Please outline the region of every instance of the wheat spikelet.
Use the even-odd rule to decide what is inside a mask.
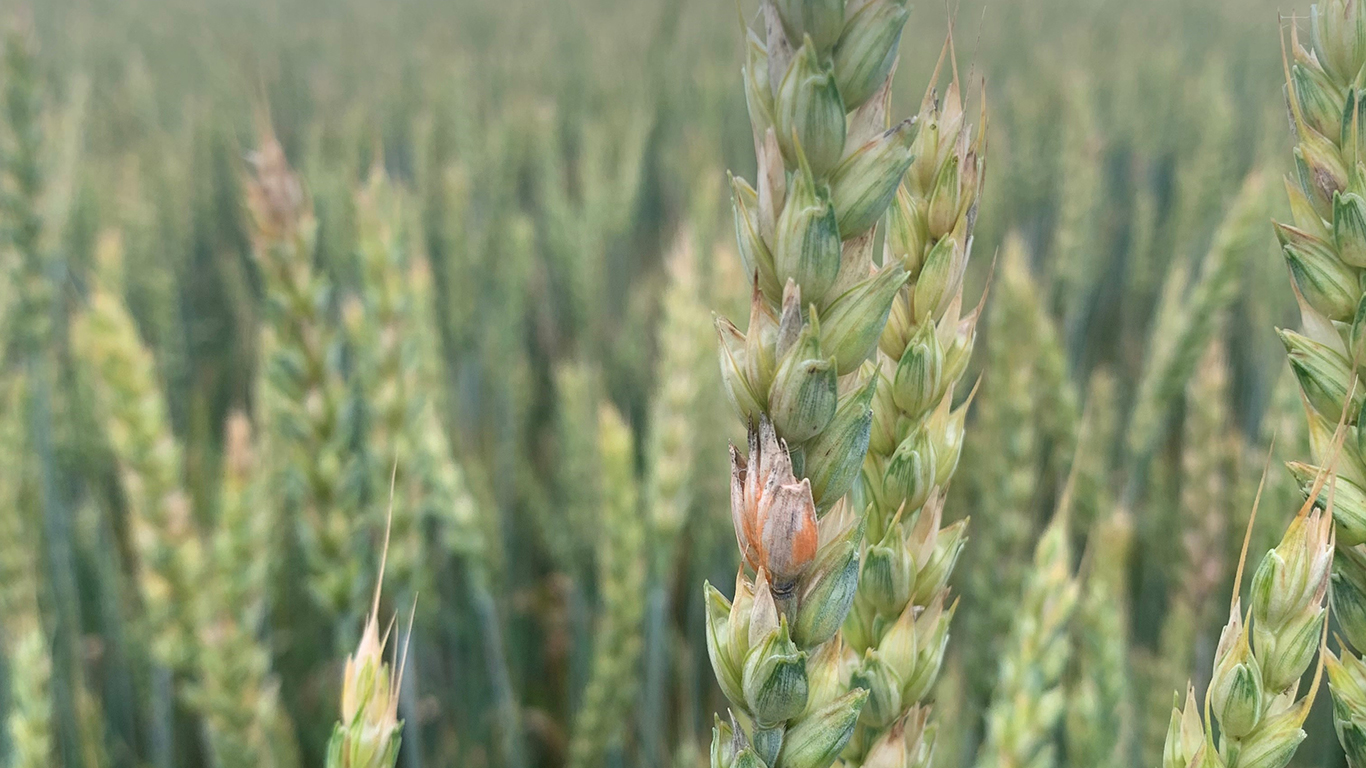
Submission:
[[[403,723],[398,717],[399,700],[407,658],[407,644],[412,632],[411,618],[406,638],[396,638],[391,661],[384,658],[395,626],[391,620],[381,635],[378,625],[382,582],[389,543],[387,524],[374,594],[356,651],[348,655],[343,673],[339,720],[334,725],[326,750],[326,768],[394,768],[398,759]]]

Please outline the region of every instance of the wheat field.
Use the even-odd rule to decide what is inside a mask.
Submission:
[[[430,768],[1104,768],[1366,768],[1366,384],[1366,6],[1356,0],[1292,7],[1265,0],[969,0],[941,5],[882,0],[5,0],[0,6],[0,762],[18,768]]]

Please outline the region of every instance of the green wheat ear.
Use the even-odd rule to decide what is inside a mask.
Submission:
[[[394,768],[397,762],[404,723],[398,716],[399,702],[416,609],[410,614],[407,631],[390,646],[394,623],[390,620],[382,634],[378,623],[383,582],[390,543],[392,506],[397,469],[391,475],[390,500],[373,597],[356,650],[348,655],[343,670],[339,720],[335,723],[326,750],[326,768]],[[392,657],[386,660],[386,651],[391,649]]]
[[[999,677],[998,660],[1030,568],[1030,548],[1037,534],[1035,520],[1040,471],[1049,439],[1062,437],[1044,434],[1044,396],[1054,387],[1062,388],[1046,397],[1076,408],[1076,397],[1069,379],[1055,380],[1056,362],[1063,357],[1054,325],[1041,300],[1041,292],[1032,275],[1023,238],[1013,233],[1005,241],[984,322],[986,335],[980,397],[973,429],[966,442],[964,464],[972,470],[962,479],[979,519],[988,523],[978,527],[970,543],[963,583],[964,595],[965,676],[970,689],[966,705],[975,712],[986,704]]]
[[[1213,242],[1193,277],[1187,261],[1178,262],[1168,274],[1155,309],[1143,371],[1138,382],[1126,437],[1126,454],[1132,467],[1144,467],[1166,432],[1172,404],[1177,401],[1215,329],[1219,318],[1236,297],[1239,276],[1263,225],[1266,209],[1266,188],[1261,174],[1255,171],[1248,175],[1215,233]]]
[[[963,287],[985,167],[985,100],[974,125],[950,36],[915,119],[890,120],[891,80],[908,8],[891,0],[848,6],[841,0],[765,0],[753,27],[745,24],[746,58],[743,79],[758,164],[755,183],[731,176],[738,251],[752,295],[747,327],[717,318],[722,377],[732,404],[749,433],[746,449],[732,448],[732,515],[743,561],[732,600],[708,588],[709,657],[736,718],[713,731],[712,766],[761,764],[773,768],[824,768],[834,762],[879,765],[929,761],[937,728],[925,703],[939,674],[955,604],[947,585],[965,539],[966,520],[943,526],[944,494],[957,468],[970,396],[958,391],[973,349],[981,307],[965,306]]]
[[[345,615],[356,594],[365,594],[365,553],[358,548],[359,533],[367,530],[355,489],[358,460],[350,445],[345,420],[355,410],[343,368],[344,333],[328,316],[328,304],[334,285],[325,272],[313,266],[318,226],[309,198],[264,119],[258,147],[249,157],[250,172],[244,181],[247,206],[250,214],[253,257],[264,281],[266,305],[260,342],[261,372],[258,388],[263,439],[273,454],[265,459],[274,476],[271,484],[279,490],[271,499],[281,516],[296,520],[311,592],[322,608],[335,616]]]
[[[181,447],[173,432],[152,354],[142,343],[133,320],[116,294],[102,284],[92,292],[88,307],[71,325],[72,350],[92,383],[105,429],[119,465],[123,490],[130,512],[131,537],[138,560],[138,575],[145,607],[145,628],[153,659],[170,670],[185,674],[197,664],[199,648],[195,607],[205,569],[205,558],[189,498],[181,483]],[[121,263],[121,246],[117,238],[105,238],[99,256],[103,283],[116,285]]]
[[[699,288],[699,259],[691,232],[680,232],[666,263],[667,278],[657,336],[656,391],[651,403],[649,441],[646,449],[647,477],[643,495],[648,527],[650,569],[646,619],[641,721],[644,754],[663,760],[667,734],[652,724],[665,721],[668,686],[673,666],[671,620],[673,612],[673,588],[680,566],[681,537],[697,505],[697,468],[694,460],[702,435],[700,386],[702,366],[710,363],[709,330]]]
[[[1334,660],[1327,650],[1327,594],[1334,551],[1333,521],[1329,513],[1314,506],[1321,492],[1330,493],[1332,473],[1324,470],[1315,478],[1307,501],[1291,521],[1278,545],[1264,556],[1251,580],[1247,612],[1242,609],[1241,587],[1261,487],[1254,504],[1234,580],[1228,620],[1220,634],[1201,722],[1192,689],[1184,709],[1173,708],[1162,759],[1164,768],[1210,763],[1234,766],[1284,765],[1307,735],[1302,728],[1320,684],[1326,662],[1331,670]],[[1301,677],[1317,659],[1316,669],[1307,692],[1301,697]],[[1329,461],[1335,461],[1347,431],[1339,427]],[[1213,742],[1213,727],[1217,722],[1219,739]]]
[[[1219,617],[1212,615],[1210,598],[1232,570],[1227,555],[1232,537],[1227,522],[1237,516],[1232,506],[1240,501],[1232,486],[1238,445],[1230,407],[1230,374],[1224,345],[1216,339],[1208,345],[1186,389],[1186,407],[1182,433],[1179,512],[1180,548],[1174,561],[1175,585],[1159,637],[1159,647],[1153,661],[1146,718],[1148,747],[1153,758],[1167,729],[1171,706],[1170,692],[1185,685],[1200,636]]]
[[[1068,501],[1065,497],[1047,529],[1038,541],[1009,638],[1001,653],[997,685],[985,717],[986,733],[976,764],[977,768],[1007,768],[1030,765],[1053,765],[1056,759],[1052,734],[1063,719],[1067,697],[1061,682],[1069,656],[1069,625],[1077,606],[1080,589],[1071,561]]]
[[[181,460],[150,351],[143,345],[128,311],[111,289],[119,284],[120,240],[108,236],[100,243],[98,279],[88,306],[72,325],[72,348],[90,380],[120,470],[130,512],[152,657],[185,681],[184,700],[204,716],[210,751],[222,766],[272,765],[287,768],[297,764],[291,724],[279,704],[269,651],[257,637],[267,596],[270,560],[260,555],[270,550],[277,533],[276,523],[260,502],[261,487],[248,422],[241,413],[229,419],[216,525],[205,541],[190,516],[189,501],[181,479]]]
[[[270,561],[259,554],[270,549],[280,526],[268,513],[269,505],[262,503],[262,495],[268,492],[251,428],[245,413],[235,412],[229,415],[225,428],[223,469],[219,489],[217,522],[209,540],[207,567],[209,578],[197,609],[202,646],[199,677],[191,696],[204,715],[210,748],[218,764],[226,768],[257,766],[292,768],[299,765],[293,723],[279,700],[278,681],[272,672],[270,648],[258,639],[269,595]]]
[[[1074,656],[1067,684],[1067,710],[1064,716],[1065,751],[1068,765],[1077,768],[1125,763],[1134,737],[1134,710],[1128,670],[1129,634],[1128,569],[1133,543],[1133,523],[1127,511],[1118,510],[1097,522],[1089,535],[1086,567],[1073,629]]]
[[[1300,332],[1280,332],[1306,405],[1312,460],[1298,466],[1297,474],[1306,491],[1317,484],[1318,467],[1331,466],[1338,480],[1319,496],[1318,505],[1330,507],[1335,519],[1332,606],[1341,630],[1337,657],[1327,655],[1337,734],[1351,766],[1366,766],[1366,710],[1353,678],[1366,644],[1366,613],[1361,610],[1366,581],[1357,489],[1366,481],[1366,463],[1362,460],[1359,410],[1362,388],[1359,377],[1366,347],[1366,296],[1359,278],[1366,261],[1366,172],[1362,125],[1366,112],[1366,99],[1358,74],[1366,60],[1360,37],[1366,14],[1359,3],[1330,0],[1312,5],[1310,39],[1302,41],[1294,19],[1282,24],[1281,49],[1289,116],[1294,129],[1294,173],[1284,181],[1292,220],[1275,227],[1301,311]]]
[[[638,678],[637,664],[642,650],[641,627],[645,609],[640,595],[645,583],[646,557],[645,531],[635,476],[635,453],[630,428],[610,405],[600,406],[597,432],[603,479],[597,555],[601,607],[596,626],[590,676],[574,724],[569,750],[570,768],[589,768],[600,764],[625,735]]]
[[[39,605],[38,561],[29,543],[38,539],[32,484],[34,474],[26,448],[25,405],[28,395],[25,377],[18,375],[5,378],[0,393],[0,438],[15,460],[0,479],[0,555],[0,612],[3,616],[4,646],[12,672],[9,695],[11,704],[5,723],[10,745],[12,764],[23,768],[37,768],[50,765],[53,757],[52,703],[50,693],[52,663]]]
[[[1067,674],[1067,708],[1063,723],[1066,764],[1078,768],[1125,763],[1137,737],[1132,685],[1129,670],[1130,636],[1130,582],[1129,569],[1134,549],[1134,522],[1128,510],[1118,507],[1110,488],[1118,413],[1114,402],[1116,382],[1107,370],[1093,373],[1072,469],[1073,517],[1078,530],[1088,530],[1087,550],[1082,556],[1080,597],[1072,630],[1073,655]]]

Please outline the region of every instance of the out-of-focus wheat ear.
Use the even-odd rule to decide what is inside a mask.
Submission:
[[[35,476],[27,446],[25,423],[26,381],[20,374],[5,378],[0,390],[0,437],[11,460],[11,468],[0,480],[0,586],[0,607],[4,623],[4,647],[11,671],[9,696],[11,704],[5,720],[13,765],[31,768],[49,765],[55,756],[50,689],[52,662],[39,604],[39,567],[34,549],[29,545],[39,534],[32,484]]]
[[[1048,309],[1059,318],[1065,348],[1071,353],[1081,341],[1086,309],[1106,265],[1100,218],[1102,198],[1104,140],[1097,118],[1094,92],[1097,88],[1088,75],[1076,73],[1066,85],[1061,146],[1063,168],[1059,194],[1059,210],[1052,251],[1048,260],[1048,282],[1052,296]]]
[[[1121,415],[1117,400],[1117,381],[1110,369],[1099,369],[1093,372],[1087,390],[1085,405],[1073,459],[1073,468],[1068,470],[1073,476],[1073,520],[1077,531],[1092,530],[1097,523],[1110,515],[1116,504],[1115,471],[1116,447]]]
[[[1030,548],[1035,539],[1039,482],[1045,437],[1040,428],[1043,391],[1038,336],[1031,332],[1043,319],[1035,315],[1037,287],[1030,273],[1025,243],[1015,234],[1004,243],[992,303],[986,313],[986,334],[980,403],[976,422],[965,443],[965,465],[973,469],[962,481],[972,493],[972,506],[981,522],[967,549],[963,628],[970,712],[987,706],[999,675],[997,660],[1010,631],[1018,597],[1022,592],[1030,569]]]
[[[641,597],[646,575],[646,548],[645,529],[635,475],[635,455],[631,430],[611,406],[604,404],[599,411],[598,436],[603,477],[600,534],[597,550],[599,590],[601,602],[593,644],[593,659],[589,679],[575,718],[569,749],[569,765],[574,768],[587,768],[600,764],[613,750],[619,748],[630,721],[629,714],[637,693],[645,604]]]
[[[1068,632],[1078,601],[1080,586],[1072,569],[1066,491],[1058,509],[1035,549],[1033,566],[1027,578],[1010,636],[999,657],[997,684],[986,717],[986,733],[975,764],[979,768],[1005,768],[1009,766],[1051,764],[1056,760],[1054,734],[1066,711],[1066,694],[1061,681],[1071,652]]]
[[[232,412],[225,426],[223,469],[220,482],[217,524],[208,539],[207,579],[197,610],[201,645],[198,680],[193,688],[193,698],[204,715],[209,747],[216,764],[226,768],[265,766],[272,768],[297,768],[299,761],[292,720],[279,701],[278,682],[271,669],[271,649],[259,639],[269,590],[269,563],[260,553],[270,551],[276,527],[261,496],[268,491],[250,423],[243,412]]]
[[[640,726],[643,753],[661,761],[666,758],[665,732],[657,725],[667,720],[665,711],[669,683],[674,630],[670,625],[673,589],[678,567],[678,537],[688,524],[694,505],[694,453],[698,432],[699,371],[704,359],[710,364],[710,334],[698,284],[697,247],[689,230],[678,233],[665,266],[669,280],[665,290],[656,346],[656,392],[652,400],[645,491],[650,563],[644,648],[645,655]]]
[[[172,429],[151,352],[143,345],[132,320],[115,291],[100,284],[92,291],[88,307],[72,322],[72,347],[85,376],[89,376],[107,436],[119,463],[123,492],[130,510],[131,537],[139,560],[136,566],[146,613],[145,625],[152,658],[169,669],[184,672],[193,667],[198,647],[194,609],[201,579],[204,574],[204,557],[187,495],[181,484],[181,449]],[[121,250],[117,237],[104,238],[99,254],[101,275],[117,275]]]
[[[1067,711],[1064,718],[1065,750],[1068,765],[1078,768],[1126,763],[1135,735],[1134,691],[1128,665],[1129,641],[1128,571],[1133,543],[1133,523],[1129,511],[1119,508],[1094,524],[1084,559],[1084,580],[1073,633],[1073,655],[1067,683]]]
[[[1138,382],[1126,442],[1126,458],[1131,478],[1138,478],[1159,441],[1167,432],[1172,404],[1179,397],[1216,327],[1216,320],[1234,299],[1243,261],[1254,249],[1266,210],[1267,200],[1262,174],[1255,170],[1246,177],[1237,196],[1231,203],[1195,276],[1188,286],[1184,285],[1190,267],[1175,268],[1170,271],[1154,314],[1143,371]]]
[[[333,616],[345,616],[357,597],[367,592],[369,577],[357,534],[369,520],[360,509],[363,465],[348,440],[361,411],[342,366],[346,341],[343,327],[331,320],[329,302],[335,287],[329,275],[314,265],[318,226],[311,199],[285,155],[265,114],[258,115],[258,146],[248,153],[243,183],[253,258],[262,278],[265,298],[260,340],[260,379],[256,388],[264,442],[271,452],[265,463],[273,470],[275,492],[270,499],[280,515],[294,522],[305,561],[308,589],[321,608]]]
[[[1231,396],[1227,356],[1222,341],[1216,338],[1207,347],[1186,389],[1185,419],[1182,428],[1179,504],[1171,547],[1174,553],[1170,567],[1179,575],[1159,634],[1159,644],[1149,685],[1145,746],[1156,749],[1168,724],[1170,705],[1168,693],[1181,687],[1191,675],[1196,648],[1214,618],[1209,607],[1211,594],[1225,581],[1230,565],[1226,556],[1233,538],[1228,529],[1228,521],[1236,518],[1237,496],[1231,492],[1230,443],[1237,439],[1229,402]]]

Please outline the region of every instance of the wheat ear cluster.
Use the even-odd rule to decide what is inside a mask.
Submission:
[[[979,140],[966,121],[956,76],[942,102],[931,87],[916,117],[890,124],[891,79],[908,10],[900,0],[766,0],[746,38],[745,91],[758,161],[757,185],[732,177],[733,208],[740,255],[753,289],[747,330],[719,318],[722,377],[733,405],[750,428],[747,451],[732,449],[732,514],[743,562],[732,601],[707,585],[708,649],[718,681],[732,706],[730,723],[716,723],[712,752],[713,767],[825,768],[839,758],[849,765],[926,764],[934,738],[926,707],[918,706],[937,674],[952,612],[943,588],[962,541],[962,526],[940,532],[941,488],[956,462],[964,412],[951,410],[952,387],[965,368],[976,314],[961,318],[961,289],[982,173]],[[856,591],[862,595],[863,614],[850,617]],[[882,450],[870,459],[872,440],[882,440]],[[885,243],[881,260],[873,259],[878,241]]]
[[[1364,392],[1358,377],[1366,343],[1366,297],[1359,279],[1366,262],[1366,96],[1360,73],[1366,62],[1366,9],[1359,3],[1333,0],[1312,6],[1310,39],[1306,47],[1292,23],[1288,42],[1282,39],[1286,94],[1294,135],[1294,175],[1285,181],[1293,221],[1275,225],[1301,308],[1301,331],[1280,331],[1305,402],[1313,462],[1295,467],[1303,485],[1328,461],[1334,423],[1346,423],[1345,444],[1336,463],[1333,491],[1320,494],[1319,501],[1332,497],[1337,550],[1333,560],[1332,603],[1342,634],[1341,659],[1329,658],[1328,667],[1339,738],[1352,766],[1366,766],[1366,701],[1360,694],[1361,650],[1366,649],[1366,511],[1361,490],[1366,487],[1359,418]]]
[[[72,348],[89,377],[120,472],[130,515],[130,533],[137,558],[135,569],[147,615],[145,628],[153,660],[187,680],[185,700],[204,716],[208,745],[216,764],[224,766],[270,765],[286,768],[295,764],[292,729],[279,705],[267,647],[257,638],[268,591],[268,552],[274,533],[273,520],[254,502],[260,493],[249,428],[243,415],[233,415],[226,427],[225,463],[216,524],[207,540],[202,537],[181,478],[181,448],[171,430],[164,392],[156,378],[154,362],[124,304],[110,288],[119,284],[122,244],[112,234],[100,240],[98,279],[87,308],[72,325]]]

